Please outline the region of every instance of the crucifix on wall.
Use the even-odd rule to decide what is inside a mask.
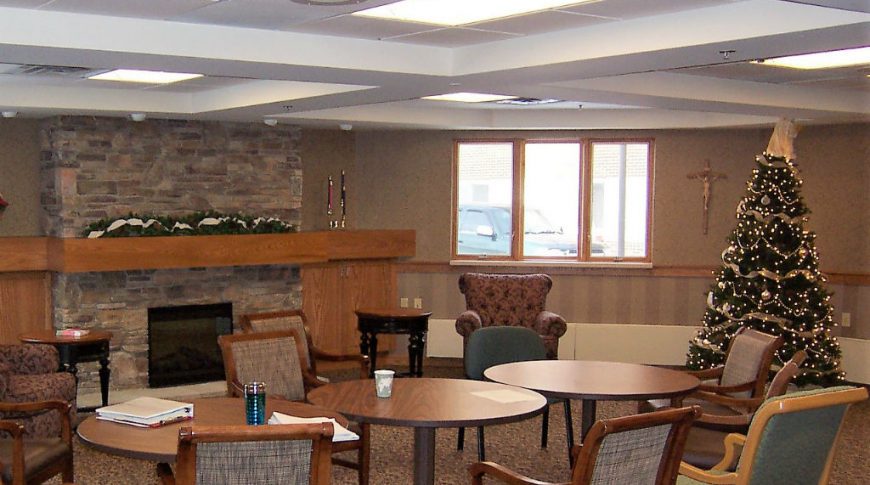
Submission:
[[[712,183],[717,180],[727,178],[725,174],[712,171],[709,159],[706,159],[704,169],[698,172],[691,173],[687,175],[687,178],[701,180],[703,184],[703,233],[705,236],[708,232],[708,213],[712,187]]]

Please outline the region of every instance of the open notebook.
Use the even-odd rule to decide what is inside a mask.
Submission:
[[[334,429],[333,442],[337,442],[358,440],[359,436],[355,433],[337,423],[334,418],[318,417],[307,418],[292,416],[276,412],[273,412],[272,416],[268,419],[268,424],[296,424],[311,423],[332,422]]]

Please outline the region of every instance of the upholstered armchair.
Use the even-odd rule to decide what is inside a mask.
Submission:
[[[45,345],[25,344],[21,345],[0,345],[0,401],[7,403],[19,403],[56,400],[64,401],[71,404],[70,417],[72,423],[76,423],[76,381],[74,376],[67,372],[59,372],[59,354],[53,346]],[[28,438],[53,438],[61,435],[62,421],[58,413],[45,411],[39,412],[16,412],[12,411],[0,412],[0,419],[11,420],[22,425],[24,436]]]
[[[553,359],[557,358],[559,338],[566,332],[567,327],[564,319],[560,316],[544,309],[547,295],[552,286],[552,279],[546,274],[531,274],[527,275],[466,273],[459,277],[459,289],[466,297],[466,311],[459,315],[455,325],[456,331],[463,336],[463,353],[467,345],[469,336],[475,329],[491,326],[518,326],[530,328],[540,335],[547,350],[547,358]]]

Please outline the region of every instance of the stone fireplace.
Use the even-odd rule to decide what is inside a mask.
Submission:
[[[125,216],[130,213],[178,215],[203,210],[279,217],[288,222],[301,224],[302,164],[297,150],[301,131],[298,127],[212,122],[157,120],[133,123],[121,118],[77,117],[58,117],[46,120],[41,127],[41,158],[43,222],[47,235],[58,237],[80,237],[85,226],[99,219]],[[107,329],[115,334],[111,344],[111,389],[147,387],[148,383],[148,308],[231,302],[234,321],[239,315],[301,306],[301,284],[298,266],[268,265],[75,273],[55,273],[52,293],[55,328],[77,327]],[[79,369],[80,392],[95,392],[98,388],[97,364],[84,362]]]

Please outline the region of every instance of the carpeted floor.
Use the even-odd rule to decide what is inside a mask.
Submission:
[[[487,458],[540,480],[565,481],[570,477],[566,451],[564,419],[561,404],[551,408],[550,423],[550,446],[546,449],[539,449],[541,417],[518,423],[486,427]],[[118,457],[101,453],[76,441],[75,448],[76,483],[80,485],[142,485],[158,483],[155,471],[155,463]],[[866,459],[870,440],[870,403],[866,402],[852,408],[848,416],[835,460],[830,483],[834,485],[863,485],[870,474],[870,461]],[[373,426],[371,447],[372,461],[371,485],[397,485],[411,483],[413,458],[412,453],[413,431],[409,428]],[[436,435],[436,484],[458,484],[469,483],[466,467],[476,461],[476,431],[467,430],[465,451],[456,451],[456,429],[438,429]],[[635,409],[634,403],[618,402],[600,402],[598,408],[599,417],[603,418],[631,414]],[[333,484],[357,484],[355,471],[339,467],[333,467]],[[461,369],[454,367],[429,367],[424,370],[427,377],[461,377]],[[574,402],[573,409],[574,430],[580,430],[580,402]],[[334,371],[326,374],[336,380],[355,377],[352,371]],[[61,483],[56,477],[50,484]]]

